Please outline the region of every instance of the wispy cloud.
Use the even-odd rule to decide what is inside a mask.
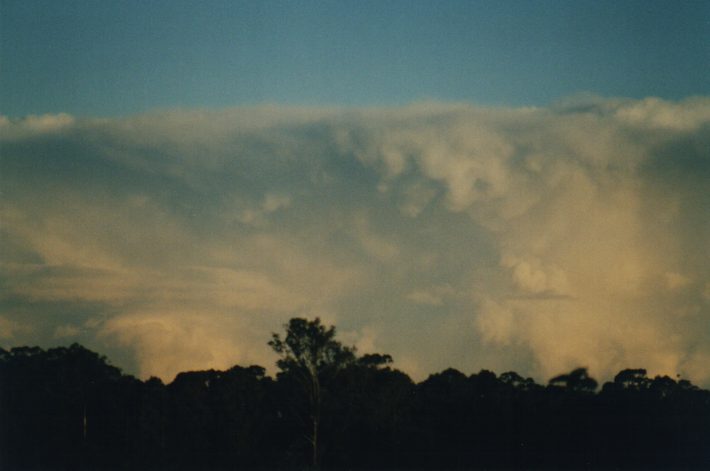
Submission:
[[[2,341],[8,344],[81,340],[95,348],[134,358],[139,374],[168,377],[185,368],[225,367],[234,362],[273,363],[265,341],[289,316],[322,316],[363,348],[391,353],[400,366],[419,376],[451,365],[469,371],[481,368],[512,369],[544,378],[582,364],[602,378],[624,367],[646,367],[653,373],[681,374],[710,385],[710,298],[707,294],[710,283],[710,100],[614,100],[588,97],[541,108],[483,108],[459,104],[423,104],[397,108],[361,109],[238,108],[220,111],[172,111],[118,119],[77,119],[62,115],[0,120],[0,222]]]

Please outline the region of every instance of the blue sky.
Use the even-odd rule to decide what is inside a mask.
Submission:
[[[1,0],[0,5],[0,113],[11,116],[64,112],[82,116],[131,114],[155,108],[216,107],[264,103],[300,105],[394,105],[426,100],[459,101],[500,105],[542,105],[583,91],[606,96],[679,98],[710,93],[707,71],[710,63],[710,6],[709,2],[619,1],[354,1],[350,2],[268,1],[73,1]]]

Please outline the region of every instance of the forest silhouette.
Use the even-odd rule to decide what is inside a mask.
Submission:
[[[660,375],[650,379],[644,369],[625,369],[600,387],[584,367],[556,377],[543,386],[512,371],[498,375],[486,370],[469,376],[449,368],[417,383],[392,366],[392,358],[385,354],[361,354],[337,341],[335,327],[323,325],[320,321],[294,318],[267,342],[279,356],[277,376],[271,378],[261,366],[235,366],[225,371],[213,370],[182,372],[167,386],[158,377],[142,381],[124,373],[100,355],[77,344],[60,348],[19,347],[0,351],[0,470],[221,470],[244,469],[710,469],[710,393],[685,380]]]

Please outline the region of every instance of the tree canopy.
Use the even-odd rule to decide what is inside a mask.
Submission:
[[[327,327],[321,324],[319,317],[311,321],[301,318],[293,318],[284,327],[286,334],[283,340],[280,334],[274,332],[269,344],[280,357],[276,364],[283,372],[304,374],[310,377],[319,377],[325,374],[331,374],[355,360],[355,348],[344,346],[335,339],[336,331],[334,326]]]
[[[272,379],[261,366],[236,366],[224,371],[214,370],[182,372],[169,385],[154,377],[143,381],[123,373],[102,356],[77,344],[45,350],[37,347],[0,348],[0,470],[154,470],[301,469],[308,466],[341,469],[710,469],[710,393],[686,380],[663,376],[649,377],[643,368],[624,369],[600,388],[584,367],[553,377],[545,387],[512,371],[498,375],[486,370],[469,375],[449,367],[416,384],[395,366],[388,354],[370,353],[358,356],[354,348],[342,345],[336,338],[336,330],[319,321],[296,318],[286,324],[284,334],[274,334],[269,343],[279,355],[279,373]]]

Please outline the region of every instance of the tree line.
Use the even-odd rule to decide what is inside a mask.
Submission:
[[[433,374],[418,384],[392,366],[392,357],[384,354],[361,354],[337,341],[335,328],[314,320],[291,318],[283,333],[274,333],[269,344],[279,356],[277,377],[271,378],[262,366],[235,366],[225,371],[214,370],[181,372],[167,385],[156,377],[143,381],[122,373],[102,356],[79,345],[44,350],[37,347],[0,348],[0,470],[163,470],[294,469],[320,468],[347,469],[710,469],[710,393],[684,380],[661,376],[649,378],[643,369],[624,369],[602,387],[581,367],[541,385],[512,371],[498,375],[486,370],[468,376],[452,368]]]

